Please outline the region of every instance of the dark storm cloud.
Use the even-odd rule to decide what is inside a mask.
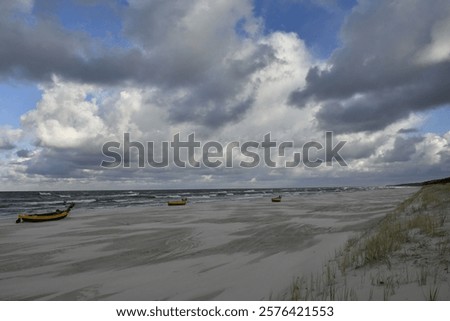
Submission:
[[[401,129],[396,133],[401,134],[406,134],[417,133],[419,130],[416,128],[403,128]]]
[[[69,32],[64,30],[54,21],[44,21],[40,19],[35,23],[31,24],[4,16],[0,20],[0,76],[13,76],[40,81],[49,81],[53,73],[69,79],[84,82],[113,84],[122,81],[130,79],[134,73],[138,79],[144,77],[138,72],[140,63],[143,59],[141,53],[135,49],[124,50],[116,49],[114,53],[106,51],[102,46],[97,44],[85,34],[80,32]]]
[[[18,151],[17,150],[16,154],[18,157],[23,158],[29,158],[33,156],[34,154],[35,153],[31,151],[26,149],[22,149]]]
[[[16,77],[39,81],[50,81],[53,75],[77,82],[111,86],[125,83],[140,86],[151,86],[161,89],[166,97],[170,97],[179,90],[184,92],[182,98],[169,99],[172,122],[190,121],[211,127],[221,126],[239,117],[252,105],[254,93],[251,89],[243,94],[255,73],[269,65],[275,59],[274,48],[252,41],[253,49],[246,48],[244,54],[238,54],[246,46],[236,33],[236,24],[245,18],[245,10],[236,13],[233,8],[218,9],[211,6],[197,17],[192,3],[185,1],[155,1],[138,3],[134,6],[115,6],[123,20],[123,35],[128,43],[126,47],[113,47],[93,38],[86,32],[66,30],[53,15],[58,2],[52,1],[43,5],[42,1],[31,18],[19,18],[11,8],[3,12],[0,21],[0,77]]]
[[[195,87],[191,87],[193,94],[172,103],[170,119],[175,122],[182,122],[186,121],[199,122],[209,127],[216,127],[229,122],[238,120],[246,111],[252,107],[255,99],[254,94],[258,87],[258,83],[252,83],[249,77],[276,60],[273,48],[261,44],[256,51],[246,59],[233,60],[228,63],[228,67],[220,66],[214,70],[220,77],[215,76],[207,77]],[[242,97],[242,92],[246,85],[249,93],[244,97]],[[195,106],[195,108],[189,108],[189,106]]]
[[[50,178],[59,179],[64,178],[87,179],[97,179],[100,177],[105,180],[115,180],[119,181],[125,179],[142,179],[149,176],[150,172],[138,169],[133,157],[133,163],[131,168],[126,168],[120,167],[113,170],[105,170],[99,166],[104,158],[99,149],[84,148],[62,148],[58,149],[54,148],[44,148],[35,156],[21,163],[22,165],[26,165],[25,173],[32,176],[36,175]]]
[[[159,1],[143,2],[138,6],[129,8],[124,16],[124,32],[133,41],[140,44],[148,54],[150,61],[155,61],[151,74],[157,81],[158,85],[170,89],[182,88],[186,94],[180,98],[169,100],[170,109],[169,118],[170,122],[192,122],[215,128],[240,118],[252,105],[257,84],[252,83],[252,76],[276,60],[274,48],[252,41],[253,49],[246,48],[245,54],[238,54],[243,48],[243,43],[235,30],[238,23],[245,21],[245,10],[235,8],[231,10],[224,5],[200,6],[194,3],[185,1]]]
[[[446,41],[442,39],[434,39],[436,30],[446,23],[450,16],[450,2],[442,0],[424,1],[386,1],[362,2],[350,15],[342,30],[342,47],[334,52],[329,60],[330,68],[321,70],[317,67],[311,68],[308,73],[305,87],[290,94],[290,103],[302,108],[310,101],[322,102],[323,106],[317,114],[319,125],[322,129],[333,130],[340,133],[380,130],[393,123],[408,116],[412,112],[427,110],[450,103],[450,57],[436,59],[424,57],[426,48],[432,45],[434,41]]]
[[[137,159],[137,155],[132,155],[131,158],[130,168],[125,168],[122,166],[112,169],[101,168],[99,165],[104,156],[99,152],[76,149],[52,149],[46,148],[41,150],[38,156],[19,164],[26,165],[26,169],[25,173],[32,176],[41,176],[52,179],[62,179],[67,178],[85,180],[98,180],[115,182],[126,181],[142,182],[143,186],[149,186],[149,183],[163,182],[166,186],[170,185],[173,180],[175,183],[174,187],[180,188],[180,176],[186,184],[181,186],[192,188],[202,180],[202,175],[212,175],[216,178],[220,179],[221,184],[249,181],[258,171],[256,169],[253,171],[237,167],[233,168],[215,168],[212,172],[211,168],[203,167],[186,171],[186,169],[177,167],[171,163],[169,167],[163,168],[151,168],[147,163],[145,168],[138,168]]]
[[[423,141],[424,137],[415,137],[405,138],[398,136],[395,141],[393,149],[387,150],[382,158],[384,162],[392,163],[393,162],[406,162],[410,160],[412,155],[416,152],[416,144]]]
[[[15,148],[16,146],[13,144],[9,142],[2,140],[0,140],[0,150],[11,150]]]
[[[212,104],[210,102],[207,106],[203,106],[202,103],[197,104],[195,108],[191,108],[187,107],[192,103],[188,101],[179,103],[171,108],[171,112],[169,118],[172,122],[189,122],[200,123],[211,128],[215,128],[229,122],[237,120],[253,105],[254,99],[255,98],[251,97],[243,101],[236,99],[230,103],[226,101],[218,101]],[[186,108],[183,108],[183,104],[187,104]],[[198,99],[193,100],[198,102]]]
[[[67,178],[71,177],[76,178],[87,178],[92,175],[88,170],[98,170],[101,159],[101,154],[97,151],[91,152],[86,150],[64,149],[43,149],[38,155],[38,157],[34,157],[24,162],[26,166],[26,173],[30,175],[42,175],[47,177],[62,178]]]

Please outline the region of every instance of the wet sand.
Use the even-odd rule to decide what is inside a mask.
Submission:
[[[321,267],[349,237],[373,224],[407,197],[418,190],[417,187],[366,191],[308,194],[283,198],[282,203],[271,203],[270,198],[249,200],[190,204],[178,207],[136,207],[90,211],[74,209],[68,218],[56,222],[15,224],[13,220],[1,219],[0,224],[0,300],[260,300],[277,299],[283,296],[297,275],[311,273]]]

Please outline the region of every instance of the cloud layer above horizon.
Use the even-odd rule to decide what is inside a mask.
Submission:
[[[146,1],[134,0],[113,2],[100,0],[44,1],[3,1],[0,5],[0,84],[20,83],[35,84],[42,92],[40,99],[21,116],[21,126],[17,128],[6,122],[0,122],[0,179],[4,189],[103,188],[166,188],[248,186],[360,185],[393,183],[448,176],[450,161],[450,128],[444,133],[418,131],[429,111],[448,107],[450,102],[450,3],[444,0],[420,1],[359,1],[347,14],[339,34],[340,46],[325,60],[315,56],[300,34],[266,28],[264,17],[255,15],[254,2],[237,0],[219,1]],[[259,167],[251,169],[232,168],[142,169],[135,168],[103,169],[98,166],[102,160],[101,145],[109,140],[121,141],[125,131],[131,133],[133,140],[162,142],[171,139],[176,132],[184,138],[193,131],[201,141],[212,140],[223,142],[254,140],[259,141],[269,131],[277,141],[294,141],[297,147],[309,140],[323,141],[324,131],[334,131],[338,139],[348,141],[342,153],[349,166],[292,169]],[[339,1],[321,1],[320,10],[341,10]],[[314,6],[314,2],[305,0],[298,4]],[[65,10],[73,9],[70,20]],[[85,12],[102,12],[95,16]]]

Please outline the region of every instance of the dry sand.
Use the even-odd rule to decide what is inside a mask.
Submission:
[[[295,278],[300,275],[310,275],[320,270],[328,260],[336,255],[337,249],[342,248],[350,237],[372,226],[419,188],[399,188],[367,191],[328,193],[287,197],[280,203],[271,203],[270,199],[262,199],[191,204],[181,207],[168,207],[128,208],[88,211],[74,209],[67,219],[53,222],[15,224],[13,220],[0,220],[0,300],[260,300],[289,298],[290,288]]]

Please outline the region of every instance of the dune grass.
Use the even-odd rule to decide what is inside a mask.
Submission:
[[[370,269],[376,266],[384,266],[381,273],[371,280],[372,287],[368,292],[368,298],[360,298],[372,300],[374,296],[374,290],[382,286],[382,299],[387,300],[395,294],[397,288],[402,284],[409,284],[414,281],[421,287],[429,286],[426,290],[422,289],[425,300],[437,300],[439,295],[439,272],[438,268],[431,269],[425,265],[412,266],[408,260],[411,255],[415,255],[414,250],[408,252],[408,248],[433,247],[430,251],[437,257],[447,258],[450,253],[450,239],[446,225],[450,196],[450,184],[446,185],[426,186],[400,204],[395,210],[388,214],[374,227],[348,240],[343,249],[336,251],[335,257],[323,265],[322,273],[307,278],[303,277],[298,278],[293,282],[290,293],[290,300],[357,300],[357,290],[348,286],[346,274],[350,271],[355,271],[361,269]],[[400,275],[391,271],[391,258],[396,253],[405,257],[405,267]],[[447,264],[447,272],[449,263],[445,260],[441,260],[441,264]],[[427,282],[431,278],[433,282]]]
[[[450,185],[442,187],[427,186],[400,204],[393,212],[386,215],[373,230],[366,232],[355,238],[349,240],[344,248],[342,257],[340,261],[340,269],[344,271],[350,267],[357,268],[370,264],[380,262],[388,262],[389,255],[398,250],[407,242],[414,242],[414,232],[417,231],[431,237],[445,237],[446,231],[442,228],[446,221],[446,212],[442,210],[427,211],[428,208],[438,206],[442,203],[442,199],[437,194],[448,192],[450,196]],[[448,241],[446,242],[441,242],[440,245],[444,250],[447,247]],[[433,193],[437,189],[440,193]]]

